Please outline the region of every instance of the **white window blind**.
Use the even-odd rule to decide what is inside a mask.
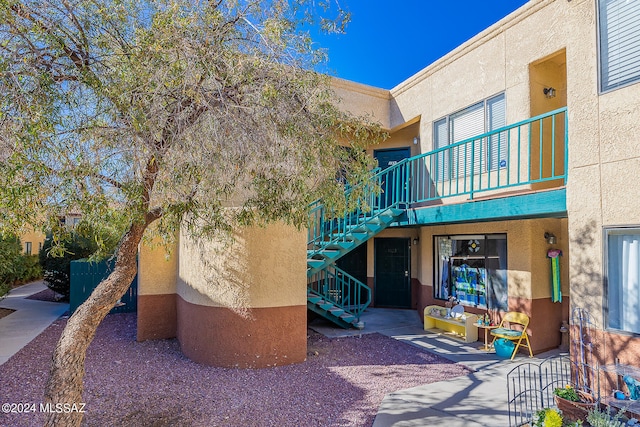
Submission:
[[[434,123],[434,145],[436,149],[446,147],[449,143],[448,121],[446,117]],[[449,154],[448,150],[443,150],[436,155],[436,176],[437,181],[441,181],[449,179]]]
[[[451,116],[450,122],[452,143],[458,142],[484,134],[485,124],[484,102],[481,102],[465,109]],[[477,140],[473,143],[465,144],[453,150],[452,155],[454,159],[455,174],[459,177],[468,175],[472,172],[477,173],[481,170],[482,156],[482,140]]]
[[[489,163],[488,170],[496,170],[506,166],[507,154],[507,132],[501,132],[490,137],[488,148]],[[505,98],[503,93],[487,101],[488,128],[489,132],[506,126],[506,119]]]
[[[626,85],[640,79],[640,0],[599,0],[600,50],[600,68],[601,90],[605,91]]]
[[[508,146],[506,138],[507,131],[489,137],[474,140],[438,153],[436,161],[436,179],[440,181],[459,177],[468,176],[472,173],[479,173],[506,167],[506,162]],[[466,140],[472,139],[492,130],[498,129],[506,126],[506,106],[504,93],[482,101],[434,122],[434,147],[437,149]]]

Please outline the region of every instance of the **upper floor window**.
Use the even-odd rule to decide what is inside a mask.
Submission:
[[[640,334],[640,228],[610,228],[605,230],[606,282],[607,288],[606,319],[607,327],[612,329]]]
[[[599,0],[599,46],[600,88],[602,92],[614,89],[636,82],[640,80],[640,0]]]
[[[507,150],[506,136],[501,133],[496,134],[489,137],[475,140],[473,138],[505,126],[506,122],[505,99],[504,94],[500,94],[470,106],[434,122],[434,148],[439,149],[466,140],[473,139],[469,144],[441,151],[437,155],[437,167],[436,178],[440,181],[498,169],[506,166]]]

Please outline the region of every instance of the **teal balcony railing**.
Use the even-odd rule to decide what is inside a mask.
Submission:
[[[568,134],[567,111],[565,107],[464,140],[402,161],[384,170],[374,172],[368,181],[346,191],[347,201],[357,197],[357,208],[343,212],[328,212],[326,206],[320,201],[311,204],[308,241],[310,247],[317,247],[328,241],[348,240],[349,232],[378,216],[382,216],[391,209],[426,206],[433,204],[442,204],[444,199],[459,197],[463,200],[475,198],[479,194],[489,195],[520,190],[535,190],[566,185],[568,150]]]
[[[448,197],[465,196],[472,200],[478,193],[498,192],[516,187],[538,189],[564,185],[566,181],[568,142],[567,109],[565,107],[513,124],[407,159],[392,167],[400,170],[407,183],[403,189],[405,193],[396,195],[399,203],[414,204],[441,200]],[[393,180],[398,173],[389,168],[380,174],[380,179],[383,183],[387,177]]]

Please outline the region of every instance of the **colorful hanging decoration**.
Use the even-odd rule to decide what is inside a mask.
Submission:
[[[551,298],[552,302],[562,302],[561,280],[560,265],[560,256],[562,256],[562,251],[558,249],[549,249],[546,256],[550,259],[551,265]]]

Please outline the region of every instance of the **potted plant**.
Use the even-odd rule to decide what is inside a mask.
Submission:
[[[589,412],[595,408],[595,400],[592,395],[575,389],[572,385],[568,385],[563,388],[555,388],[553,393],[556,405],[562,412],[564,419],[571,422],[581,420],[585,420]]]

